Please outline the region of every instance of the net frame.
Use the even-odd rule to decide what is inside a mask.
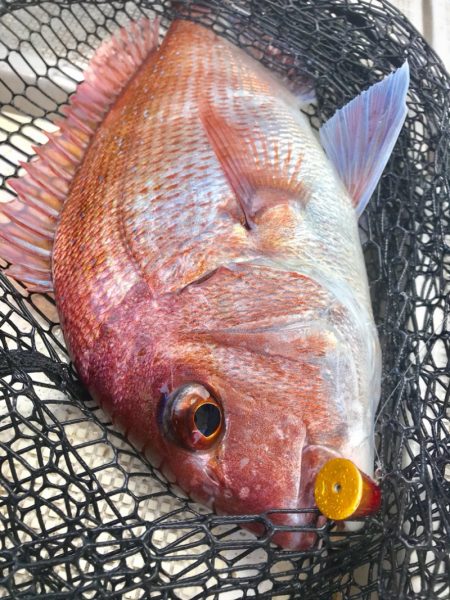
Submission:
[[[256,517],[266,531],[257,539],[238,525],[253,518],[218,517],[192,502],[149,465],[148,461],[118,432],[80,386],[66,354],[52,297],[33,294],[1,275],[0,394],[0,598],[262,598],[448,598],[450,593],[450,476],[449,341],[448,318],[450,229],[449,224],[449,78],[437,56],[407,20],[385,0],[308,0],[208,1],[209,12],[201,15],[186,1],[188,16],[205,23],[267,64],[295,81],[305,71],[314,79],[318,102],[308,113],[315,128],[340,106],[408,58],[411,69],[408,118],[388,166],[360,225],[375,314],[383,350],[383,391],[377,419],[377,464],[381,477],[384,499],[382,513],[365,521],[361,531],[339,533],[330,522],[317,532],[321,543],[310,552],[286,552],[269,543],[274,531],[269,514]],[[49,131],[101,39],[139,14],[160,14],[166,29],[175,11],[168,1],[142,2],[1,2],[0,7],[0,175],[0,201],[11,197],[3,179],[19,172],[18,162],[34,154],[30,144],[44,142],[41,131]]]

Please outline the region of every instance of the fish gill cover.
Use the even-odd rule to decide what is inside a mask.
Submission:
[[[384,497],[382,511],[356,532],[338,532],[331,522],[318,531],[319,543],[309,552],[289,552],[270,543],[275,530],[269,514],[256,517],[219,517],[196,505],[160,475],[111,424],[80,386],[66,354],[52,297],[29,293],[2,275],[0,358],[0,598],[126,598],[300,598],[329,599],[448,598],[450,593],[450,445],[448,296],[450,273],[449,174],[450,80],[438,58],[404,17],[384,1],[320,0],[286,0],[178,2],[175,10],[170,2],[0,2],[0,151],[1,201],[13,197],[4,179],[19,172],[19,163],[33,156],[32,145],[46,142],[41,132],[50,130],[82,76],[82,70],[102,40],[121,25],[141,15],[160,15],[165,30],[177,9],[209,26],[294,81],[307,71],[316,85],[317,105],[309,110],[311,122],[316,127],[357,94],[408,59],[411,70],[408,117],[388,166],[361,223],[361,234],[383,354],[383,389],[376,425],[378,467]],[[257,539],[238,524],[256,519],[265,530]]]

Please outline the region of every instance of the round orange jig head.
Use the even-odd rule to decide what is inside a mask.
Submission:
[[[381,503],[381,490],[375,482],[357,468],[353,461],[343,458],[336,458],[328,461],[319,472],[316,478],[314,494],[317,506],[324,516],[333,520],[340,520],[355,519],[373,514],[379,510]]]

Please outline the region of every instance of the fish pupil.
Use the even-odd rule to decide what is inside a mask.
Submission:
[[[208,437],[214,434],[220,426],[221,420],[221,414],[219,408],[213,404],[209,403],[204,403],[196,410],[194,418],[195,425],[203,436]]]

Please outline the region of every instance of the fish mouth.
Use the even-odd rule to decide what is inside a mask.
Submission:
[[[326,517],[319,513],[314,498],[314,489],[317,474],[326,462],[332,458],[340,457],[340,454],[333,450],[323,446],[308,445],[303,449],[303,464],[296,488],[291,497],[290,501],[284,502],[284,508],[272,508],[261,513],[263,523],[253,520],[241,525],[259,537],[269,537],[269,541],[286,550],[293,551],[309,551],[319,547],[321,543],[321,533],[327,521]],[[238,514],[253,515],[253,511],[246,511],[241,509]],[[221,514],[232,514],[224,510]]]
[[[338,452],[325,446],[317,445],[308,445],[303,449],[302,456],[301,475],[298,482],[298,486],[291,504],[294,510],[279,511],[275,510],[268,513],[269,519],[274,526],[273,542],[285,549],[293,551],[304,551],[312,549],[320,543],[320,531],[328,520],[318,512],[314,496],[314,490],[317,474],[328,460],[342,456]]]

